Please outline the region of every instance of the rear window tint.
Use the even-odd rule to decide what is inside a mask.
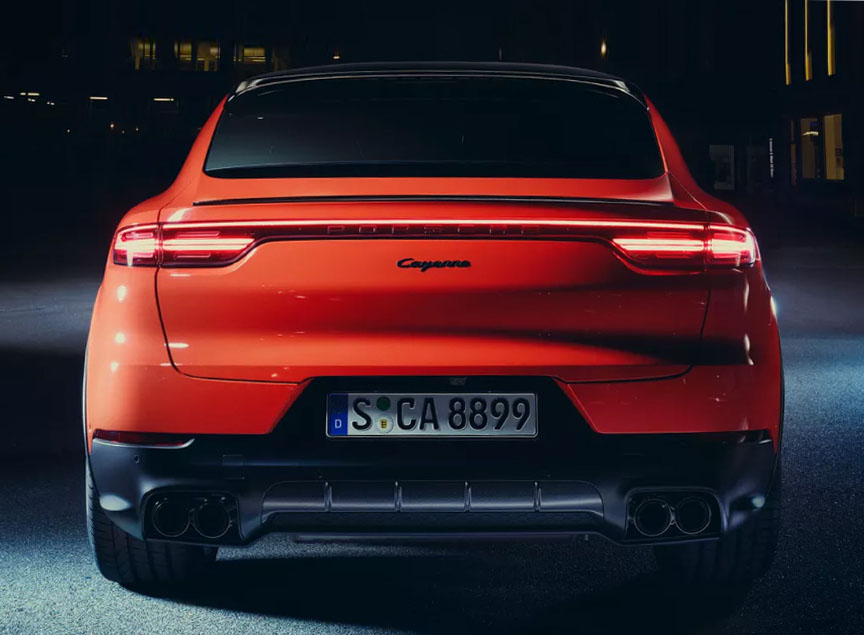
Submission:
[[[626,94],[570,81],[470,77],[424,78],[337,78],[292,82],[247,91],[229,99],[218,124],[205,165],[207,175],[226,178],[344,176],[422,176],[646,179],[659,176],[664,168],[646,107]]]

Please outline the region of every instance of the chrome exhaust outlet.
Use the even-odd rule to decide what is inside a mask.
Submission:
[[[156,531],[161,535],[168,538],[175,538],[180,536],[186,532],[190,524],[190,512],[188,507],[184,504],[175,500],[167,499],[163,499],[156,502],[153,507],[152,516],[152,524]]]
[[[704,500],[695,497],[691,497],[683,500],[676,505],[675,510],[675,523],[677,527],[681,532],[689,535],[693,535],[701,533],[707,529],[711,521],[711,508]]]
[[[663,534],[671,527],[673,520],[673,513],[669,504],[665,501],[658,498],[649,498],[638,505],[633,516],[634,525],[637,531],[642,535],[646,537],[657,537]]]
[[[202,537],[213,540],[220,538],[227,533],[231,525],[231,519],[228,511],[223,501],[208,501],[203,503],[194,510],[192,514],[192,523],[195,529]]]

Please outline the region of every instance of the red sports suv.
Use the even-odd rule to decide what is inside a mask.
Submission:
[[[778,534],[783,391],[777,323],[753,233],[739,211],[701,191],[689,173],[669,130],[653,105],[633,84],[598,72],[552,66],[495,64],[334,65],[265,75],[243,82],[218,107],[202,129],[176,181],[165,192],[131,209],[118,226],[93,314],[84,382],[89,531],[99,568],[106,577],[128,586],[180,581],[202,570],[222,545],[246,545],[269,531],[301,536],[530,536],[595,533],[621,544],[655,544],[659,565],[679,579],[713,581],[751,580],[769,566]]]

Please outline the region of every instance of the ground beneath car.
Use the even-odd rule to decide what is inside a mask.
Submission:
[[[98,282],[98,273],[67,274],[37,281],[0,282],[0,354],[5,362],[0,472],[0,632],[20,633],[341,632],[555,632],[606,633],[626,630],[723,633],[851,633],[864,631],[862,604],[864,593],[864,513],[864,319],[864,259],[855,246],[824,245],[766,252],[766,269],[779,306],[787,382],[784,527],[774,569],[747,593],[696,594],[664,585],[653,573],[650,549],[618,548],[597,538],[537,543],[366,545],[317,544],[293,545],[280,536],[270,536],[248,550],[223,550],[212,574],[200,587],[184,589],[173,597],[144,597],[102,580],[91,561],[84,525],[78,385],[89,310]]]

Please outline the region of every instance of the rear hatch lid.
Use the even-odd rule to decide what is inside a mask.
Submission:
[[[709,294],[707,278],[698,267],[685,272],[658,260],[645,261],[637,245],[630,254],[614,240],[646,235],[663,245],[664,237],[704,226],[705,212],[666,204],[566,202],[543,199],[482,199],[460,196],[434,200],[410,198],[289,199],[264,202],[218,201],[210,196],[206,204],[174,208],[163,213],[166,246],[176,250],[157,272],[157,293],[171,359],[180,371],[198,377],[292,383],[316,376],[396,375],[541,374],[572,381],[658,377],[682,372],[691,364],[698,345]]]

